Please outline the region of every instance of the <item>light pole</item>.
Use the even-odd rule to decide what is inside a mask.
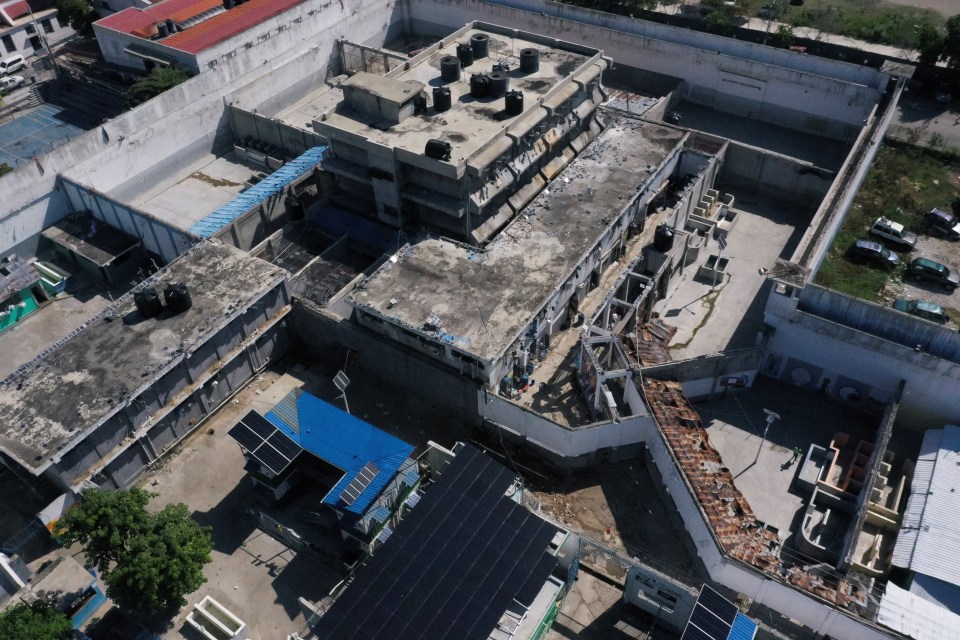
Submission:
[[[754,461],[754,465],[758,460],[759,456],[766,439],[768,431],[773,422],[780,419],[779,415],[767,409],[763,409],[764,413],[767,414],[766,423],[763,433],[761,442],[759,446]]]
[[[43,24],[38,24],[28,1],[27,6],[30,15],[32,24],[42,44],[43,48],[49,56],[54,72],[58,80],[62,82],[63,78],[62,79],[61,71],[56,61],[43,29]]]

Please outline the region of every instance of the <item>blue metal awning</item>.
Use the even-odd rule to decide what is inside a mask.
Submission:
[[[310,149],[269,176],[192,225],[189,231],[203,238],[207,238],[269,198],[281,192],[292,182],[314,169],[320,162],[327,146],[318,146]]]

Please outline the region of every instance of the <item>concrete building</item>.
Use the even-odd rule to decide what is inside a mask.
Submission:
[[[288,23],[302,20],[301,0],[253,0],[235,5],[232,0],[164,0],[145,6],[129,6],[94,23],[93,28],[105,60],[123,67],[146,71],[159,67],[173,67],[196,73],[210,65],[216,65],[223,56],[233,56],[234,52],[271,37],[272,33],[286,28]]]
[[[363,566],[311,629],[315,638],[357,639],[446,637],[517,640],[542,637],[556,614],[556,605],[575,578],[577,545],[564,545],[572,536],[527,510],[519,501],[521,492],[514,474],[471,445],[457,447],[455,457],[427,489],[417,505],[398,526],[383,548]]]
[[[171,308],[170,297],[162,313],[148,317],[134,305],[134,295],[127,294],[5,378],[0,385],[0,414],[4,425],[0,434],[0,461],[23,478],[41,475],[65,490],[94,486],[109,488],[130,486],[144,469],[224,402],[274,356],[283,352],[289,340],[284,318],[290,306],[284,275],[274,267],[222,244],[206,241],[141,285],[161,289],[172,283],[186,283],[190,307],[184,310]]]
[[[311,129],[331,142],[331,153],[323,167],[335,175],[344,200],[359,209],[374,208],[380,220],[392,226],[410,228],[422,225],[474,244],[486,243],[600,132],[592,117],[603,98],[600,77],[607,64],[599,50],[478,22],[453,33],[381,76],[360,71],[340,84],[344,100],[315,119]]]
[[[43,54],[45,45],[50,46],[72,35],[74,31],[67,25],[61,25],[57,19],[56,2],[42,0],[4,0],[0,5],[0,59],[5,59],[18,53],[28,60],[34,56]],[[25,70],[20,74],[29,75],[30,70]]]
[[[419,485],[421,478],[416,461],[411,458],[414,447],[298,388],[293,390],[263,415],[251,410],[229,433],[241,446],[248,461],[246,468],[257,490],[272,504],[282,502],[293,489],[301,485],[318,499],[308,511],[321,522],[327,514],[327,525],[334,519],[349,551],[369,554],[387,540],[402,515],[401,509]]]

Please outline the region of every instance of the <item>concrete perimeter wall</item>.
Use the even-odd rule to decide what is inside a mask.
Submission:
[[[738,379],[736,387],[742,389],[752,386],[761,359],[762,349],[758,347],[697,357],[693,359],[671,362],[641,369],[641,373],[643,377],[678,381],[682,384],[684,395],[692,402],[711,400],[722,394],[729,392],[727,385],[723,384],[725,379]]]
[[[596,47],[619,63],[686,80],[682,92],[687,99],[716,108],[741,113],[799,130],[846,140],[855,138],[886,85],[888,75],[874,69],[734,40],[543,0],[502,0],[498,3],[469,0],[408,0],[414,32],[443,33],[475,19]]]
[[[146,249],[159,257],[166,263],[171,261],[184,253],[199,239],[191,234],[171,226],[151,215],[65,178],[61,177],[57,188],[66,195],[72,209],[76,211],[90,211],[93,217],[142,240]]]
[[[917,350],[798,309],[798,299],[772,290],[765,313],[765,322],[776,329],[768,341],[760,372],[812,391],[821,390],[853,406],[878,409],[893,398],[902,379],[907,382],[898,414],[898,423],[913,429],[935,428],[960,420],[960,406],[955,393],[960,379],[960,365],[932,354],[923,348]],[[870,310],[862,309],[868,303],[861,303],[857,308],[833,309],[837,313],[849,313],[851,321],[871,322],[870,316],[877,315],[877,321],[891,323],[889,331],[906,330],[911,322],[923,325],[917,333],[918,340],[948,340],[958,337],[939,334],[954,332],[921,322],[903,314],[903,318],[878,318],[895,312],[878,307]],[[905,324],[898,330],[894,322]],[[820,307],[828,303],[818,300]]]
[[[803,199],[818,202],[822,200],[830,188],[836,175],[834,172],[819,168],[809,163],[754,147],[731,141],[728,145],[720,178],[721,183],[741,187],[782,200]]]
[[[813,629],[816,633],[834,638],[865,640],[884,640],[895,638],[894,634],[869,625],[790,585],[779,581],[723,554],[703,512],[669,448],[659,431],[655,430],[652,437],[646,441],[649,452],[661,477],[663,487],[674,503],[704,565],[713,580]]]

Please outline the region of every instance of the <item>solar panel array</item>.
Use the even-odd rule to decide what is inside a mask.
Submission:
[[[465,446],[415,507],[397,527],[378,553],[357,574],[352,584],[341,594],[313,631],[326,640],[486,640],[514,599],[524,606],[530,606],[558,561],[547,549],[558,529],[504,495],[514,481],[514,474],[472,446]]]
[[[235,440],[260,464],[275,475],[279,475],[293,460],[303,450],[300,446],[263,417],[254,411],[250,411],[227,433]]]
[[[380,470],[374,463],[368,462],[341,493],[340,498],[348,506],[353,504],[376,477]]]
[[[682,636],[680,640],[727,640],[739,612],[735,605],[709,586],[704,585]]]

